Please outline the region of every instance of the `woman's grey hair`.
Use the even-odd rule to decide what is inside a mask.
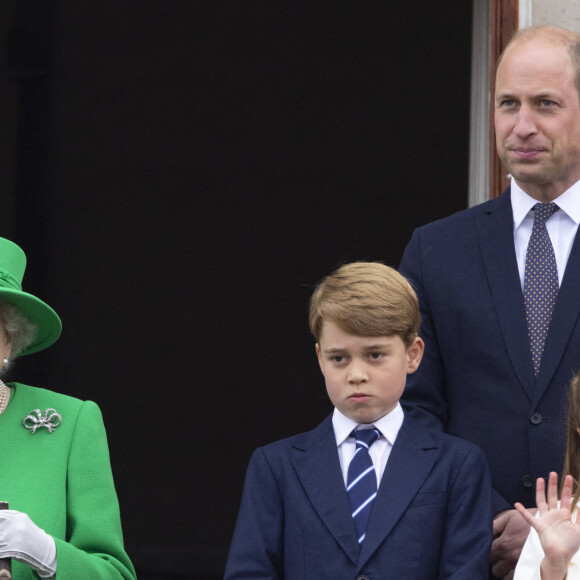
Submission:
[[[21,352],[34,342],[38,331],[37,325],[29,321],[29,320],[17,306],[0,300],[0,317],[6,332],[12,343],[11,353],[8,361],[10,361],[17,357]],[[5,370],[8,364],[3,364]]]

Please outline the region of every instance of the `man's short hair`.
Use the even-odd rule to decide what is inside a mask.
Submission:
[[[575,84],[580,97],[580,35],[572,31],[552,26],[534,26],[519,30],[510,40],[498,58],[496,65],[496,71],[506,52],[513,45],[537,39],[563,46],[568,50],[575,74]]]
[[[311,298],[309,320],[310,330],[316,340],[320,339],[323,321],[332,322],[347,333],[358,336],[389,336],[398,335],[408,347],[418,335],[420,326],[420,314],[417,296],[408,281],[394,269],[377,262],[353,262],[342,266],[318,284]]]

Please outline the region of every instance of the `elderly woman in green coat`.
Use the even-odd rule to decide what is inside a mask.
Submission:
[[[5,384],[0,379],[0,502],[8,502],[8,509],[0,509],[0,558],[12,558],[12,580],[51,578],[58,580],[136,579],[134,569],[124,549],[118,502],[114,486],[104,425],[98,405],[89,401],[83,401],[47,390],[16,383]],[[10,241],[0,238],[0,363],[4,368],[16,357],[45,349],[57,340],[61,331],[61,321],[53,309],[36,297],[22,291],[21,285],[26,263],[25,253]]]

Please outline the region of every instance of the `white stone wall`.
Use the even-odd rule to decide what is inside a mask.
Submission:
[[[524,9],[524,17],[526,8],[531,8],[531,25],[552,25],[571,30],[580,34],[580,2],[577,0],[520,0],[520,14],[522,17],[522,9]],[[519,25],[525,25],[522,21]]]

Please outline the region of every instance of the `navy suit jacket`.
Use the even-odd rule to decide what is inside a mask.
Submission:
[[[358,576],[376,580],[487,579],[491,534],[491,484],[487,465],[480,449],[466,442],[428,428],[406,416],[390,455],[373,507],[362,549],[358,544],[339,461],[331,416],[314,430],[256,449],[247,472],[241,506],[226,568],[225,579],[354,580]]]
[[[550,470],[562,471],[565,446],[565,425],[568,386],[573,374],[580,366],[580,240],[576,236],[561,285],[538,376],[534,377],[527,330],[523,297],[514,247],[512,209],[509,189],[498,198],[415,230],[402,259],[400,270],[411,282],[419,297],[422,319],[421,334],[426,344],[424,358],[418,371],[409,377],[403,399],[422,411],[425,422],[442,424],[447,432],[475,443],[483,449],[490,465],[494,487],[494,513],[511,507],[518,500],[528,507],[535,507],[535,478],[547,476]]]

